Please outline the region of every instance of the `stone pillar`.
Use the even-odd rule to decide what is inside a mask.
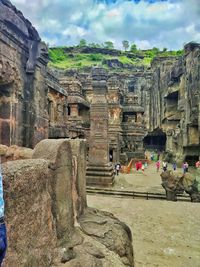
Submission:
[[[114,178],[113,168],[111,163],[109,159],[108,124],[108,105],[106,97],[107,89],[107,74],[105,70],[96,66],[92,71],[92,76],[93,82],[92,82],[94,93],[91,105],[90,112],[90,120],[91,124],[90,129],[89,154],[89,163],[87,168],[86,177],[87,185],[109,185],[113,184]]]

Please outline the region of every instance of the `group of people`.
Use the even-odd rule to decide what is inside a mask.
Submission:
[[[187,162],[184,162],[182,166],[183,172],[184,173],[188,172],[188,170],[189,166]],[[162,164],[162,168],[164,172],[167,171],[168,167],[168,163],[165,161],[163,161]],[[156,163],[156,168],[157,172],[159,172],[161,165],[160,161],[158,160]],[[172,169],[175,171],[177,169],[177,165],[176,162],[173,162],[172,165]]]
[[[188,172],[189,166],[190,165],[186,162],[184,162],[182,166],[183,173],[186,174],[184,173]],[[162,162],[162,167],[163,171],[167,171],[168,167],[168,163],[165,161]],[[161,165],[160,161],[159,160],[156,162],[156,166],[157,172],[159,172]],[[177,165],[176,162],[173,162],[172,165],[172,169],[175,171],[177,169]],[[195,164],[198,169],[200,166],[200,161],[199,161]]]
[[[162,162],[162,167],[163,171],[167,171],[168,165],[169,164],[165,161]],[[157,172],[159,172],[161,165],[160,161],[158,160],[156,163],[156,168]],[[173,168],[175,168],[177,167],[173,165]]]
[[[135,163],[135,167],[136,171],[142,170],[143,171],[147,168],[148,164],[146,160],[143,164],[142,161],[138,161]],[[190,165],[186,162],[184,162],[182,166],[182,169],[184,174],[188,172],[189,166]],[[114,168],[115,170],[115,174],[118,175],[121,168],[121,167],[120,163],[117,163]],[[162,169],[163,171],[167,171],[168,167],[168,163],[165,161],[163,161],[162,164]],[[156,168],[157,172],[159,172],[161,167],[161,161],[159,160],[157,160],[155,166],[156,164]],[[177,169],[177,165],[176,162],[173,162],[172,165],[172,169],[175,171]],[[200,160],[195,163],[196,168],[200,168]]]

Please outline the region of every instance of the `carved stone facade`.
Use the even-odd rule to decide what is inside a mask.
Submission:
[[[178,58],[171,58],[155,59],[152,65],[153,73],[149,114],[150,120],[149,127],[150,131],[157,129],[162,130],[166,135],[166,158],[171,161],[174,160],[181,163],[182,161],[186,160],[193,164],[195,160],[197,160],[200,155],[200,126],[199,122],[200,116],[200,72],[199,74],[200,64],[199,58],[200,56],[200,44],[190,43],[185,46],[185,53],[184,57]]]
[[[46,48],[41,42],[38,34],[31,24],[23,17],[22,13],[16,10],[9,1],[0,1],[0,88],[0,125],[0,142],[7,145],[16,144],[20,146],[26,146],[31,147],[37,143],[38,139],[42,139],[48,137],[48,119],[46,111],[46,89],[45,85],[46,67],[48,60],[48,53]]]
[[[37,32],[33,27],[10,2],[0,0],[0,8],[4,11],[0,13],[0,127],[0,143],[7,145],[16,145],[28,147],[33,147],[41,140],[45,138],[62,138],[66,137],[77,138],[86,138],[89,150],[90,136],[90,109],[94,96],[92,82],[91,69],[77,71],[73,70],[61,71],[47,69],[48,55],[45,45],[41,42]],[[114,163],[126,163],[132,158],[144,158],[144,149],[165,150],[167,159],[172,161],[195,160],[200,156],[200,106],[199,96],[200,80],[199,71],[200,65],[199,61],[200,49],[200,44],[189,43],[185,47],[185,56],[176,57],[165,57],[155,58],[150,68],[136,66],[128,71],[117,72],[113,71],[108,73],[106,98],[108,102],[108,137],[110,160]]]

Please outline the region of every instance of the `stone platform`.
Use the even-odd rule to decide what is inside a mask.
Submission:
[[[86,172],[86,180],[87,185],[93,185],[106,186],[113,185],[114,181],[114,172],[112,164],[107,164],[105,165],[99,166],[92,165],[88,165]]]

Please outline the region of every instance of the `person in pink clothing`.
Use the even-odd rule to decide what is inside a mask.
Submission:
[[[157,160],[156,165],[157,172],[159,172],[160,166],[160,161],[158,161]]]

